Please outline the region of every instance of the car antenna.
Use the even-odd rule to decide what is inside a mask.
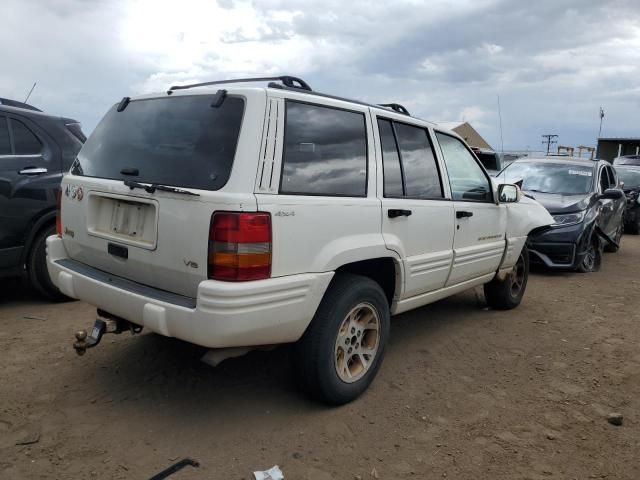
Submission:
[[[28,100],[35,88],[37,84],[37,80],[33,85],[28,94],[24,102],[22,102],[26,104]]]

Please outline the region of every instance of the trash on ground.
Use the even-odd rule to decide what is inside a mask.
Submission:
[[[191,466],[197,469],[200,465],[199,462],[190,458],[184,458],[162,471],[155,475],[150,478],[150,480],[162,480],[166,478],[187,466]]]
[[[283,473],[277,465],[265,471],[257,471],[253,472],[255,480],[283,480],[284,478]]]
[[[619,413],[610,413],[607,417],[607,421],[611,424],[617,426],[621,426],[623,423],[623,415]]]

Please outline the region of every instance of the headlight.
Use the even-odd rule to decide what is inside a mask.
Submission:
[[[575,213],[557,215],[553,215],[554,221],[554,226],[566,226],[581,223],[584,219],[587,210]]]

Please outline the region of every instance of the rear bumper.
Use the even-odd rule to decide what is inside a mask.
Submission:
[[[207,280],[199,283],[196,299],[177,295],[114,276],[68,258],[62,240],[53,236],[47,239],[47,264],[52,281],[65,295],[82,300],[110,313],[147,328],[164,336],[173,337],[199,345],[212,348],[260,345],[293,342],[301,337],[311,320],[333,276],[333,272],[295,275],[258,281],[232,283]]]

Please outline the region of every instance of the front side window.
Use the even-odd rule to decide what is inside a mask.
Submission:
[[[339,196],[365,196],[367,177],[367,146],[365,116],[361,113],[291,101],[286,102],[285,142],[283,154],[283,163],[280,192],[286,194]]]
[[[13,136],[15,152],[16,155],[32,155],[41,153],[42,145],[40,141],[37,137],[25,124],[20,121],[15,119],[11,119],[11,125]]]
[[[600,177],[600,189],[601,193],[608,189],[611,183],[606,167],[601,168]]]
[[[9,134],[8,129],[8,125],[6,117],[0,117],[0,155],[11,155],[11,147]]]
[[[466,201],[470,201],[491,202],[493,198],[491,186],[490,182],[486,175],[473,156],[462,142],[458,139],[449,135],[438,132],[435,133],[441,148],[447,170],[451,188],[453,200]]]

